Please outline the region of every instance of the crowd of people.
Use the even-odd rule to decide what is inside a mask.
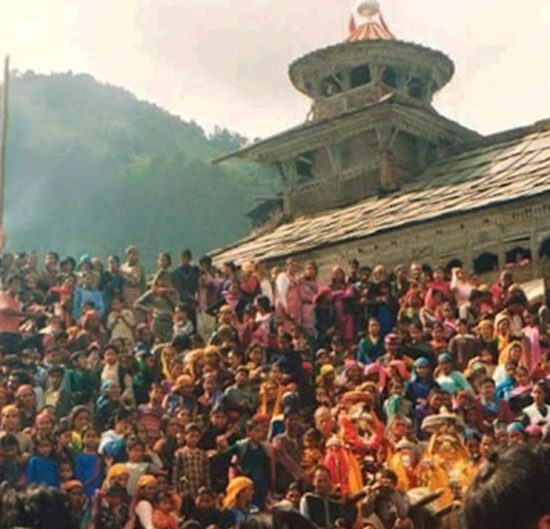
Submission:
[[[475,475],[504,447],[550,445],[550,335],[545,300],[530,301],[507,269],[495,284],[487,285],[459,265],[449,270],[415,263],[390,270],[381,264],[371,267],[355,261],[334,268],[324,282],[314,262],[300,263],[293,259],[268,271],[261,262],[225,263],[217,269],[207,255],[194,264],[190,250],[184,250],[176,266],[168,253],[159,254],[156,273],[148,277],[136,247],[127,248],[124,260],[112,255],[106,261],[85,255],[78,260],[49,251],[41,261],[36,253],[4,254],[0,261],[0,507],[0,528],[26,524],[21,494],[31,494],[35,508],[45,496],[68,505],[67,527],[83,529],[231,529],[258,513],[291,512],[318,528],[414,529],[415,515],[411,491],[434,493],[435,510],[460,505]]]

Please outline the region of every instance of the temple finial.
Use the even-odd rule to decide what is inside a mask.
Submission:
[[[357,25],[354,15],[352,15],[348,40],[350,42],[369,40],[394,40],[395,37],[386,24],[380,10],[380,4],[378,0],[358,0],[355,10],[355,15],[360,23]]]

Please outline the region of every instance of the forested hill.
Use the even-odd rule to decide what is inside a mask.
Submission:
[[[102,255],[120,251],[130,243],[138,244],[150,264],[160,250],[176,253],[183,247],[190,247],[198,254],[231,242],[247,233],[251,225],[244,214],[257,203],[255,198],[275,195],[281,185],[278,176],[254,166],[235,162],[215,167],[210,162],[214,157],[245,144],[246,138],[222,129],[209,136],[195,123],[186,122],[156,106],[139,100],[126,90],[97,82],[91,76],[67,74],[41,75],[29,72],[12,77],[6,203],[7,249],[11,251],[56,249],[63,254],[78,255],[85,252]]]

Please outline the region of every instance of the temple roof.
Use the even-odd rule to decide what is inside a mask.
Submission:
[[[432,220],[533,197],[545,193],[550,193],[550,121],[476,140],[470,147],[442,159],[428,167],[418,179],[392,194],[368,198],[350,206],[332,210],[313,216],[307,216],[279,226],[267,233],[247,238],[226,249],[211,252],[216,262],[255,260],[275,260],[332,245],[359,239]]]
[[[308,148],[308,141],[315,143],[317,134],[322,137],[328,133],[333,132],[336,125],[350,127],[357,131],[365,127],[370,127],[374,118],[378,114],[389,122],[392,114],[399,113],[402,120],[412,123],[425,124],[429,122],[431,127],[443,135],[458,141],[463,138],[469,138],[478,137],[478,134],[443,116],[432,109],[428,109],[411,103],[397,102],[393,94],[388,94],[377,101],[361,108],[348,111],[332,117],[307,122],[224,155],[214,160],[213,163],[219,163],[234,158],[246,159],[261,163],[276,161],[280,158],[280,151],[297,143],[302,151]]]
[[[348,42],[353,42],[375,40],[394,40],[395,36],[391,32],[386,25],[377,21],[368,22],[357,26],[347,39]]]

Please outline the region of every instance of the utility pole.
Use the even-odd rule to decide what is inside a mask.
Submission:
[[[10,60],[9,55],[5,57],[4,72],[3,95],[2,121],[0,151],[0,252],[3,248],[5,243],[4,220],[4,201],[5,193],[6,171],[7,134],[8,130],[8,122],[9,114],[8,110],[9,102],[9,64]]]

